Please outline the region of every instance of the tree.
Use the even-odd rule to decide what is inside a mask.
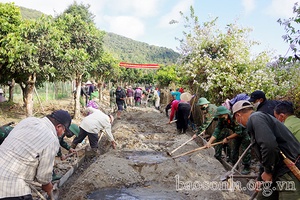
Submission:
[[[0,3],[0,47],[4,47],[6,44],[1,40],[6,37],[7,37],[8,34],[13,33],[18,31],[18,28],[22,22],[22,19],[19,8],[18,8],[12,3]],[[6,68],[8,60],[6,58],[4,48],[0,48],[0,68],[1,72],[0,77],[0,84],[5,84],[10,83],[9,94],[9,101],[13,102],[13,92],[14,80],[11,79],[9,70]]]
[[[207,22],[200,24],[198,18],[194,13],[194,9],[191,7],[191,13],[189,17],[185,16],[181,13],[184,20],[185,26],[188,31],[183,32],[184,37],[180,42],[180,47],[181,55],[180,62],[185,73],[180,77],[190,77],[187,82],[198,84],[200,88],[199,92],[209,98],[216,103],[220,103],[228,97],[232,97],[238,93],[244,92],[249,93],[259,88],[264,89],[265,92],[272,91],[276,86],[273,75],[270,69],[266,67],[270,59],[268,52],[263,52],[256,56],[251,55],[251,47],[259,43],[249,40],[248,36],[251,30],[246,28],[241,28],[234,24],[228,24],[225,28],[225,33],[216,26],[217,18]]]
[[[2,48],[3,63],[6,63],[5,68],[9,79],[13,79],[20,85],[23,93],[24,106],[26,107],[26,115],[31,116],[33,112],[33,95],[36,84],[39,85],[53,76],[55,71],[54,62],[59,55],[60,51],[60,43],[62,36],[61,32],[53,25],[52,17],[42,17],[34,21],[30,21],[26,20],[21,23],[17,31],[9,34],[2,39]]]
[[[96,28],[94,23],[91,23],[92,20],[87,20],[86,15],[82,16],[77,14],[84,13],[88,13],[88,7],[81,6],[74,3],[67,8],[65,12],[60,15],[56,17],[56,22],[63,31],[65,35],[69,38],[69,41],[64,44],[64,53],[63,62],[61,66],[65,68],[67,76],[75,78],[76,86],[76,93],[74,113],[74,118],[78,118],[80,115],[80,101],[79,103],[81,87],[82,76],[91,72],[94,68],[98,66],[97,61],[103,52],[102,48],[103,38],[104,32],[100,31]],[[80,12],[76,11],[80,10]]]

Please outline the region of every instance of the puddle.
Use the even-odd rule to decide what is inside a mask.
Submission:
[[[162,199],[166,200],[183,199],[176,191],[164,190],[162,190],[162,188],[153,187],[148,187],[126,188],[106,188],[99,190],[93,192],[87,196],[89,200],[155,200]]]
[[[153,164],[157,164],[161,163],[166,160],[170,158],[165,156],[167,155],[163,152],[155,152],[143,151],[139,151],[137,152],[125,152],[125,158],[131,161],[135,164],[149,164],[149,165]]]

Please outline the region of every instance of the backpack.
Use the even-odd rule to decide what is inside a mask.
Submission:
[[[125,96],[122,90],[116,90],[116,100],[120,100],[120,99],[125,97]]]
[[[142,90],[138,89],[135,91],[135,97],[142,97]]]

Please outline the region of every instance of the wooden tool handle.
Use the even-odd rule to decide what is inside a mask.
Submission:
[[[193,138],[190,138],[190,139],[182,144],[171,152],[171,154],[172,154],[179,149],[185,145],[189,142],[193,140]]]
[[[206,146],[202,146],[202,147],[197,148],[193,150],[183,153],[174,157],[172,157],[173,159],[186,155],[193,153],[200,150],[208,148]],[[218,145],[223,143],[223,141],[218,142],[214,143],[213,142],[212,146]]]

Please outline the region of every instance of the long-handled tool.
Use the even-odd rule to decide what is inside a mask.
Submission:
[[[224,181],[231,177],[233,175],[238,165],[242,159],[246,154],[247,152],[253,144],[252,142],[245,150],[239,158],[238,160],[235,164],[230,171],[227,172],[219,178],[221,179],[219,180]]]
[[[172,151],[171,152],[167,152],[167,155],[172,156],[172,154],[185,145],[189,142],[193,140],[195,138],[191,138],[185,142],[178,147]]]
[[[173,159],[187,155],[203,149],[204,149],[208,148],[206,146],[202,146],[202,147],[197,148],[193,150],[186,152],[176,156],[172,157]],[[214,143],[213,142],[212,146],[218,145],[223,143],[223,141],[218,142]]]

